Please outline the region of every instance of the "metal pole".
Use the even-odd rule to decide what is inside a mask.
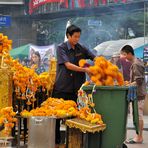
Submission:
[[[17,139],[17,148],[20,148],[20,126],[21,122],[20,124],[21,118],[22,117],[18,117],[18,126]]]
[[[145,31],[146,27],[145,29],[146,25],[145,22],[146,24],[146,15],[145,17],[146,13],[146,9],[145,11],[146,7],[145,9],[145,2],[144,4],[144,47],[145,45],[145,41],[146,29]]]

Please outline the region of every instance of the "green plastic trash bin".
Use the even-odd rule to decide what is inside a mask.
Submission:
[[[127,97],[128,87],[120,87],[116,86],[112,87],[106,86],[98,86],[95,88],[95,92],[93,94],[93,100],[95,104],[95,108],[97,112],[101,114],[104,122],[106,124],[106,128],[102,133],[101,144],[101,148],[121,148],[126,137],[126,128],[127,120],[128,108],[128,104]],[[91,93],[93,88],[93,86],[86,86],[82,89],[87,93]]]

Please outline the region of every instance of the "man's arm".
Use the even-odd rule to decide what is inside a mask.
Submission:
[[[90,68],[82,68],[69,62],[65,62],[65,65],[67,69],[74,71],[81,72],[85,72],[89,74],[91,74],[90,70],[88,69]]]

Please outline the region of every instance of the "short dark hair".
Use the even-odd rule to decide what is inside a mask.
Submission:
[[[71,37],[75,32],[80,32],[81,34],[81,29],[78,27],[74,25],[72,25],[68,27],[66,31],[66,35],[68,38],[68,33]]]
[[[125,45],[121,50],[121,52],[124,52],[128,54],[128,53],[132,53],[130,54],[135,55],[134,52],[134,48],[133,50],[132,46],[128,45]]]

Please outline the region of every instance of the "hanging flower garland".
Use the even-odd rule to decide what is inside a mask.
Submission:
[[[17,119],[15,117],[16,113],[14,112],[12,107],[8,107],[0,109],[0,126],[3,126],[4,124],[4,128],[1,132],[6,136],[9,136],[13,127],[14,127],[15,122],[16,124]]]
[[[43,91],[47,88],[48,80],[49,77],[48,74],[43,74],[37,75],[35,72],[35,67],[31,69],[26,67],[21,64],[20,64],[18,60],[15,60],[10,56],[9,51],[11,50],[12,46],[12,40],[9,40],[7,36],[4,36],[1,32],[0,35],[0,64],[1,68],[10,68],[13,73],[13,77],[14,87],[16,95],[16,98],[20,100],[24,100],[29,107],[31,104],[34,109],[34,102],[36,101],[35,94],[38,88],[38,87],[42,86],[43,90]]]

